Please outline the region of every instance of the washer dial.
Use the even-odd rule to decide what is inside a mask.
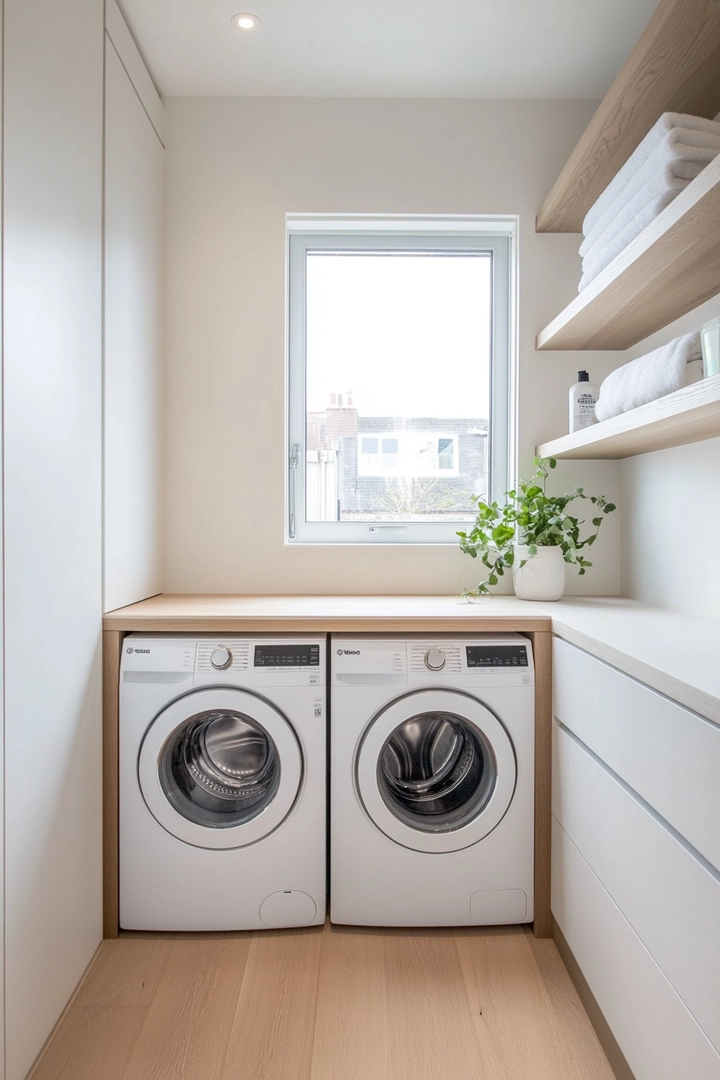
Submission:
[[[210,661],[213,667],[217,670],[224,670],[230,667],[233,658],[231,650],[224,646],[219,646],[211,653]]]
[[[432,671],[439,671],[443,669],[446,663],[446,658],[444,653],[441,649],[433,648],[427,651],[424,658],[425,664],[428,669]]]

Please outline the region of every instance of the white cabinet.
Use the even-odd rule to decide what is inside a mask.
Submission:
[[[162,489],[163,389],[163,241],[164,151],[162,136],[163,107],[114,0],[107,4],[105,98],[105,205],[104,496],[104,611],[141,600],[162,591],[163,494]]]
[[[658,1080],[686,1075],[709,1080],[720,1078],[720,938],[720,873],[709,857],[717,859],[718,830],[717,789],[720,761],[720,728],[575,647],[556,639],[554,651],[553,815],[553,913],[638,1080]]]
[[[91,958],[101,938],[102,805],[101,800],[101,501],[103,0],[4,0],[3,221],[4,398],[5,764],[5,900],[6,1080],[23,1080]]]

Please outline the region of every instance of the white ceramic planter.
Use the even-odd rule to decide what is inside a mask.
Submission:
[[[539,601],[553,601],[561,598],[565,590],[566,565],[561,547],[537,547],[537,555],[529,556],[527,545],[516,545],[513,569],[513,582],[515,594],[521,599]],[[528,560],[523,568],[519,565],[526,559]]]

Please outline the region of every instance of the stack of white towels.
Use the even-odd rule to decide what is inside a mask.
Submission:
[[[703,375],[701,344],[699,331],[675,339],[666,345],[640,357],[615,370],[602,382],[595,409],[596,420],[602,421],[664,396],[702,379]]]
[[[584,220],[582,230],[584,237],[580,250],[583,261],[579,291],[583,290],[628,244],[660,214],[672,201],[720,152],[720,121],[683,114],[665,112],[591,208]]]

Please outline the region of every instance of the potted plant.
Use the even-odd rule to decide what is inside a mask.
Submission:
[[[604,517],[617,508],[602,496],[587,496],[581,486],[564,495],[547,495],[546,490],[547,477],[556,464],[555,459],[534,458],[535,471],[529,481],[520,481],[518,488],[506,492],[504,505],[475,498],[478,514],[471,532],[458,532],[461,549],[475,559],[479,557],[489,572],[487,580],[480,583],[474,591],[466,590],[465,596],[474,597],[488,594],[507,570],[512,570],[515,593],[521,598],[535,600],[558,600],[564,592],[566,564],[575,564],[582,576],[592,564],[585,556],[586,550],[594,544]],[[590,503],[598,515],[592,518],[592,530],[581,539],[581,528],[585,523],[569,511],[575,501]]]

